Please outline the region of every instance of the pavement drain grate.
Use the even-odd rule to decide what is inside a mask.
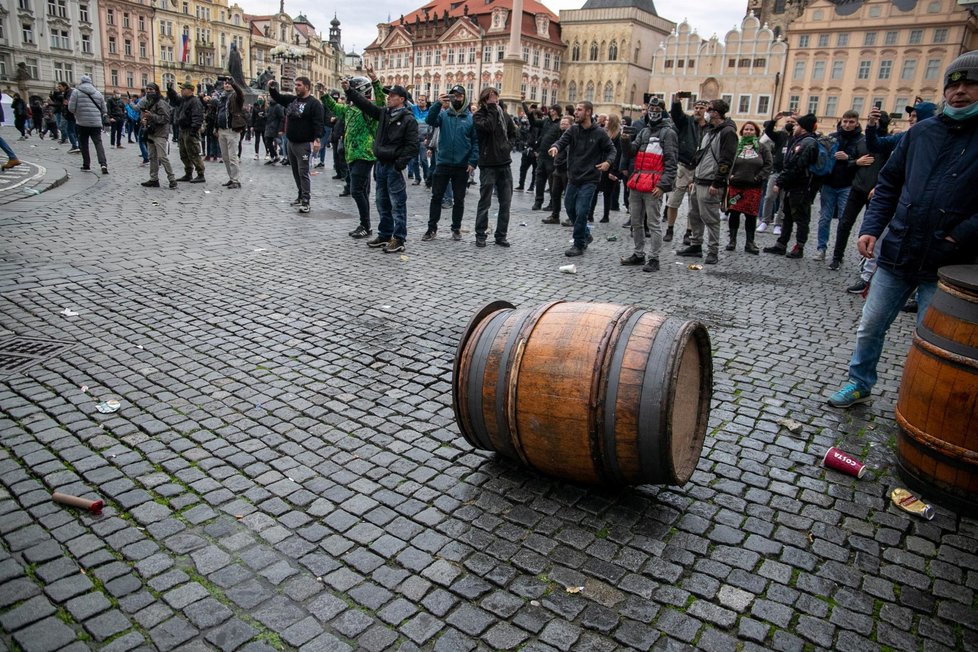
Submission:
[[[7,374],[22,371],[45,360],[63,353],[74,346],[74,342],[41,338],[17,336],[12,336],[0,341],[0,374]]]

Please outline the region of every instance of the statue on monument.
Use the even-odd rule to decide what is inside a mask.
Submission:
[[[28,82],[32,80],[33,78],[28,70],[25,62],[19,62],[17,65],[17,69],[15,74],[15,78],[21,96],[26,99],[28,96]]]
[[[261,73],[257,79],[252,85],[252,87],[260,89],[266,89],[266,84],[270,81],[274,81],[275,75],[269,66],[265,71]]]
[[[227,71],[231,78],[241,87],[247,86],[243,76],[243,70],[241,57],[238,51],[236,42],[232,41],[230,45],[230,49],[228,58]]]

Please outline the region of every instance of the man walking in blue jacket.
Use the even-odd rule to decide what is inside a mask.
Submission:
[[[978,50],[962,55],[952,62],[944,75],[944,109],[942,115],[916,124],[900,141],[880,175],[861,227],[858,248],[866,259],[878,252],[878,266],[864,306],[849,367],[849,382],[827,400],[834,407],[846,407],[867,401],[877,380],[876,367],[881,356],[886,332],[913,291],[917,289],[920,324],[936,288],[938,268],[947,265],[974,262],[978,245],[978,194],[973,190],[978,184],[978,54]],[[886,237],[878,240],[888,226]]]

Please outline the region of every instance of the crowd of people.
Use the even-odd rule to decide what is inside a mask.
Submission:
[[[467,188],[479,183],[474,229],[476,247],[486,247],[490,234],[490,209],[495,197],[496,217],[491,233],[495,245],[507,248],[513,190],[534,192],[533,209],[548,213],[541,222],[573,228],[567,258],[585,255],[599,198],[603,199],[599,222],[608,222],[623,196],[634,250],[619,263],[658,272],[663,244],[676,238],[679,208],[688,201],[687,224],[677,256],[719,263],[723,223],[727,225],[725,252],[736,252],[743,228],[743,252],[804,258],[814,202],[820,199],[813,258],[840,270],[858,214],[865,211],[856,246],[863,260],[859,280],[847,290],[866,296],[847,383],[828,402],[844,408],[869,399],[886,331],[914,292],[921,316],[936,288],[936,269],[946,264],[978,262],[978,53],[964,53],[945,70],[942,106],[919,99],[907,107],[908,131],[888,134],[891,117],[876,105],[864,119],[855,111],[846,111],[835,127],[819,130],[817,115],[782,112],[762,124],[746,121],[737,126],[728,116],[729,106],[721,99],[695,101],[687,114],[678,92],[668,108],[663,97],[648,94],[641,118],[595,115],[591,102],[540,107],[524,103],[510,113],[494,87],[486,87],[471,104],[463,86],[455,86],[431,103],[401,86],[383,87],[372,70],[342,82],[342,90],[315,95],[309,78],[294,79],[294,94],[283,94],[273,80],[253,104],[233,78],[222,78],[217,89],[184,84],[178,92],[150,83],[141,97],[103,96],[85,75],[74,89],[61,82],[47,99],[14,97],[15,125],[24,140],[33,132],[71,142],[71,152],[82,154],[82,170],[91,169],[90,143],[103,174],[109,174],[101,134],[108,128],[112,147],[137,142],[150,177],[142,186],[160,187],[159,166],[163,166],[170,189],[182,182],[204,183],[205,162],[223,162],[229,189],[239,189],[242,143],[253,140],[256,161],[264,145],[266,165],[290,165],[296,188],[295,206],[301,214],[311,210],[311,168],[325,166],[326,149],[332,149],[334,178],[345,181],[341,197],[351,197],[360,221],[348,235],[386,253],[404,252],[407,238],[407,184],[424,185],[432,192],[424,242],[437,238],[442,209],[451,207],[451,238],[460,241]],[[171,140],[177,143],[184,174],[178,178],[169,160]],[[770,229],[778,239],[760,250],[755,235]],[[9,158],[3,169],[20,164],[8,144],[0,141]],[[371,217],[371,179],[378,217],[376,235]],[[519,185],[514,188],[513,161],[519,153]]]

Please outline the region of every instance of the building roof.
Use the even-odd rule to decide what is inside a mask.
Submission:
[[[582,10],[601,9],[624,8],[636,8],[656,16],[658,16],[654,4],[653,0],[587,0],[581,8]]]

